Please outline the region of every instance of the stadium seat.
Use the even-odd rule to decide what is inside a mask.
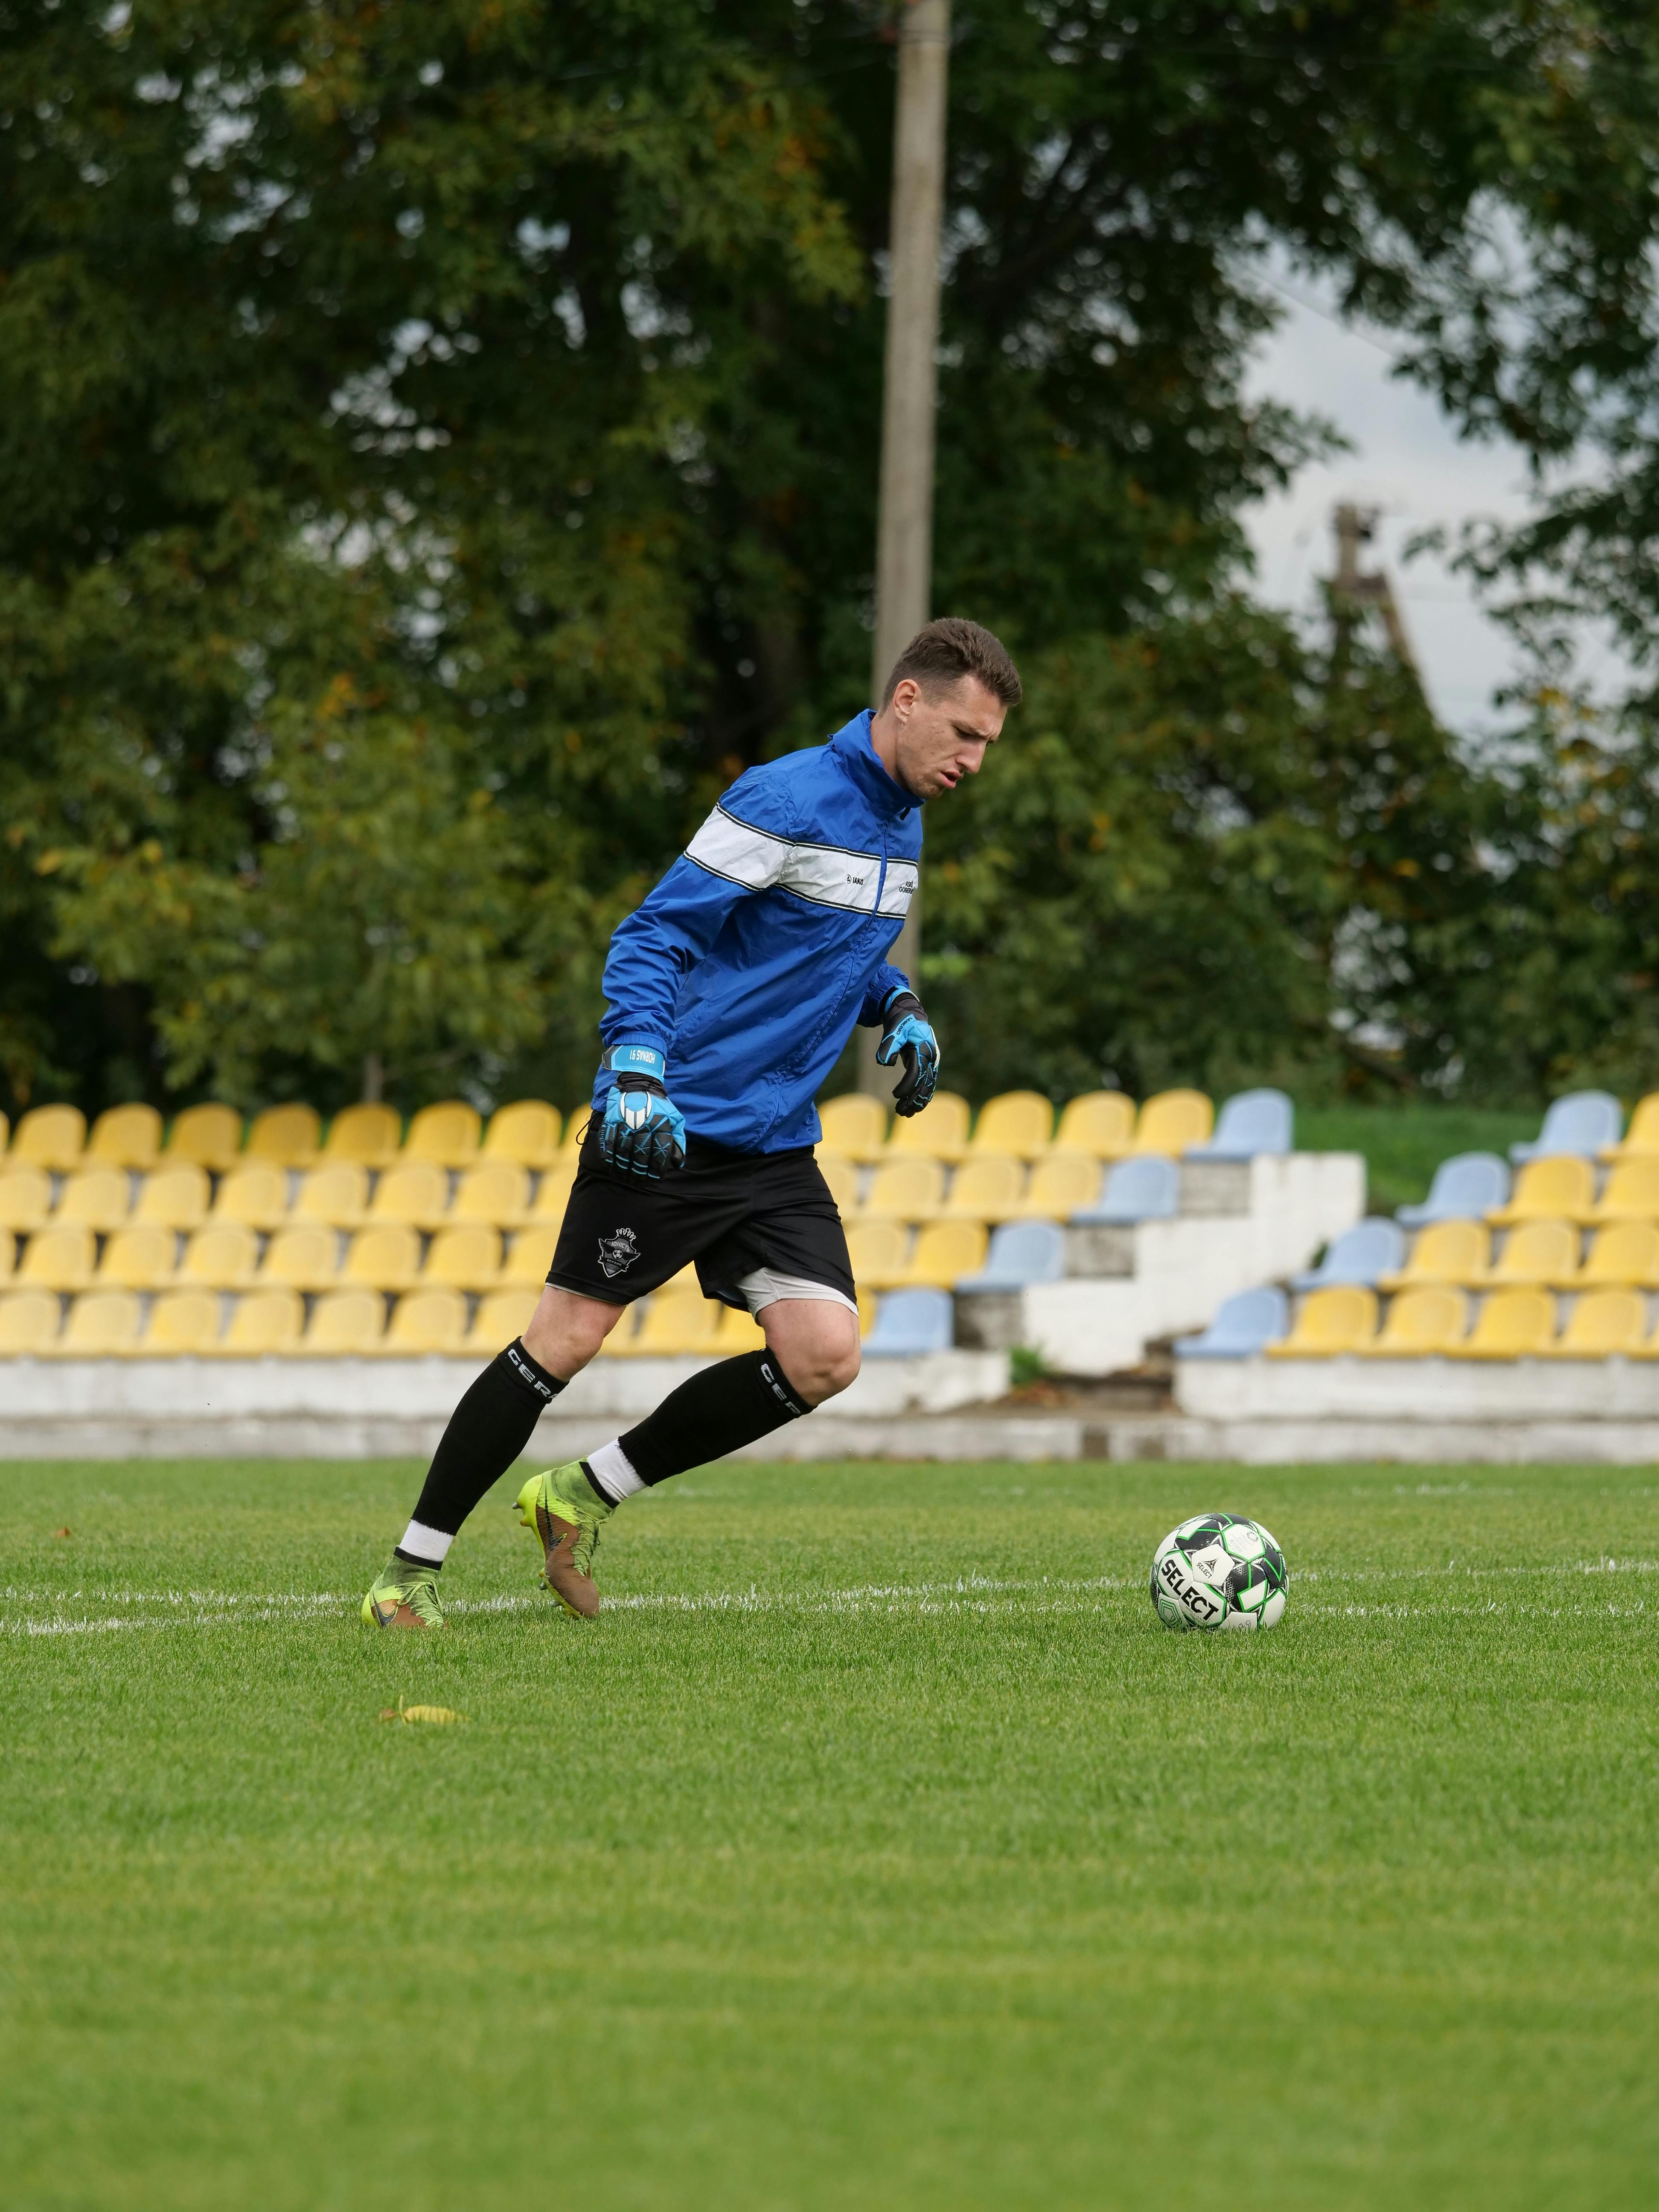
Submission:
[[[1206,1141],[1188,1147],[1184,1157],[1197,1159],[1247,1160],[1260,1155],[1283,1156],[1293,1149],[1294,1109],[1288,1095],[1271,1087],[1238,1092],[1224,1102],[1212,1135]]]
[[[127,1353],[138,1347],[143,1313],[140,1299],[131,1292],[122,1290],[91,1291],[72,1300],[60,1334],[50,1348],[56,1356],[69,1358],[101,1358]]]
[[[129,1225],[110,1236],[94,1278],[99,1287],[153,1291],[172,1282],[175,1273],[176,1233],[171,1230],[149,1224]]]
[[[416,1160],[398,1163],[380,1175],[369,1206],[368,1217],[372,1222],[407,1224],[419,1228],[437,1228],[448,1215],[449,1184],[447,1171],[428,1161]]]
[[[1614,1164],[1601,1195],[1582,1217],[1588,1226],[1618,1221],[1659,1221],[1659,1155],[1646,1157],[1636,1156]]]
[[[957,1170],[942,1210],[943,1217],[996,1222],[1010,1219],[1019,1212],[1026,1176],[1023,1164],[1010,1155],[985,1153],[971,1158]]]
[[[162,1129],[161,1116],[154,1107],[141,1103],[106,1109],[94,1122],[87,1142],[85,1158],[103,1165],[123,1170],[146,1170],[155,1164],[160,1151]]]
[[[1659,1156],[1659,1092],[1647,1094],[1638,1103],[1625,1135],[1619,1142],[1603,1147],[1601,1156],[1604,1160],[1615,1161]]]
[[[56,1295],[40,1288],[13,1293],[0,1299],[0,1357],[34,1356],[49,1352],[58,1336],[61,1317],[61,1303]]]
[[[855,1219],[847,1228],[848,1246],[855,1279],[878,1290],[896,1285],[905,1279],[908,1233],[902,1224],[892,1222],[865,1222]]]
[[[338,1240],[335,1232],[318,1224],[306,1223],[278,1230],[265,1253],[258,1279],[260,1286],[269,1285],[303,1291],[325,1290],[336,1283],[339,1276]]]
[[[1213,1124],[1213,1106],[1207,1096],[1196,1091],[1178,1089],[1154,1095],[1140,1107],[1130,1149],[1132,1154],[1161,1153],[1177,1158],[1193,1146],[1202,1146],[1210,1137]]]
[[[1031,1284],[1058,1282],[1065,1276],[1065,1237],[1058,1224],[1048,1221],[1028,1220],[1006,1223],[994,1231],[982,1269],[958,1280],[954,1286],[961,1291],[1016,1290]]]
[[[567,1164],[574,1170],[579,1160],[581,1146],[588,1123],[592,1116],[591,1105],[585,1103],[573,1110],[566,1123],[557,1158],[559,1163]]]
[[[489,1121],[480,1149],[483,1160],[536,1171],[550,1166],[558,1152],[562,1124],[559,1110],[545,1102],[532,1099],[515,1102],[497,1109]]]
[[[866,1337],[873,1328],[878,1316],[878,1293],[870,1287],[860,1285],[856,1291],[861,1339]]]
[[[814,1157],[838,1210],[845,1216],[858,1208],[859,1173],[854,1164],[848,1156],[819,1146]]]
[[[52,1218],[57,1224],[80,1223],[98,1233],[108,1233],[125,1222],[131,1209],[130,1179],[125,1170],[106,1167],[83,1167],[66,1177]]]
[[[1133,1101],[1121,1092],[1103,1090],[1083,1094],[1069,1101],[1062,1109],[1052,1147],[1056,1151],[1083,1152],[1105,1162],[1128,1155],[1133,1140],[1135,1110]]]
[[[17,1241],[15,1236],[9,1231],[0,1228],[0,1287],[9,1284],[15,1272],[17,1262]]]
[[[1348,1353],[1376,1340],[1378,1309],[1375,1291],[1363,1285],[1343,1285],[1312,1290],[1302,1302],[1288,1337],[1264,1346],[1267,1356],[1280,1358],[1327,1358]]]
[[[1130,1224],[1145,1220],[1176,1217],[1179,1204],[1179,1176],[1176,1163],[1166,1156],[1154,1154],[1121,1160],[1108,1169],[1103,1190],[1097,1200],[1074,1217],[1082,1222],[1105,1224]]]
[[[1601,1288],[1577,1298],[1558,1340],[1540,1348],[1547,1356],[1565,1358],[1603,1358],[1612,1356],[1640,1356],[1646,1331],[1646,1301],[1638,1291],[1621,1288]]]
[[[1485,1299],[1468,1337],[1449,1349],[1452,1357],[1475,1359],[1506,1359],[1531,1355],[1547,1349],[1555,1338],[1555,1301],[1547,1290],[1532,1287],[1498,1289]]]
[[[358,1164],[342,1161],[314,1166],[301,1176],[289,1217],[293,1221],[316,1221],[330,1228],[349,1231],[361,1226],[367,1217],[368,1204],[368,1171]]]
[[[173,1120],[162,1158],[171,1162],[192,1164],[215,1173],[225,1172],[236,1164],[242,1141],[242,1118],[235,1109],[223,1104],[207,1103],[186,1109]]]
[[[479,1152],[482,1118],[475,1109],[465,1102],[451,1100],[422,1108],[412,1118],[404,1140],[402,1156],[406,1160],[428,1160],[441,1168],[460,1170],[472,1164]]]
[[[970,1141],[970,1151],[1012,1154],[1030,1162],[1049,1147],[1053,1138],[1054,1110],[1050,1101],[1032,1091],[1017,1091],[992,1097],[981,1110]]]
[[[389,1168],[398,1154],[401,1134],[401,1119],[395,1109],[382,1103],[365,1103],[343,1109],[331,1121],[321,1152],[325,1160],[353,1162],[370,1169]]]
[[[1592,1159],[1620,1140],[1623,1114],[1617,1099],[1606,1092],[1589,1091],[1571,1094],[1552,1102],[1536,1139],[1510,1146],[1510,1162],[1521,1164],[1575,1153]]]
[[[1572,1278],[1579,1265],[1580,1231],[1574,1224],[1560,1220],[1528,1221],[1510,1231],[1480,1283],[1494,1288],[1513,1285],[1550,1285]]]
[[[443,1285],[462,1291],[481,1291],[495,1285],[501,1272],[502,1238],[498,1231],[491,1226],[476,1223],[447,1228],[434,1237],[420,1279],[422,1286]]]
[[[556,1230],[550,1223],[531,1225],[512,1237],[495,1285],[501,1291],[532,1290],[538,1296],[545,1284],[556,1241]]]
[[[766,1341],[763,1328],[758,1320],[745,1310],[721,1305],[711,1351],[720,1358],[733,1357],[764,1348]]]
[[[886,1143],[889,1118],[888,1109],[880,1099],[855,1091],[819,1103],[818,1111],[823,1131],[822,1146],[860,1164],[872,1163],[881,1156]]]
[[[385,1334],[385,1301],[376,1291],[360,1286],[334,1290],[317,1299],[300,1349],[307,1354],[324,1356],[349,1356],[372,1353],[379,1349]]]
[[[533,1223],[550,1228],[555,1234],[562,1222],[578,1170],[575,1161],[562,1159],[540,1176],[528,1218]]]
[[[357,1232],[351,1239],[338,1278],[343,1285],[356,1285],[379,1291],[398,1291],[414,1287],[418,1277],[421,1251],[420,1239],[414,1227],[397,1221],[375,1223]]]
[[[206,1220],[211,1194],[208,1173],[197,1164],[179,1161],[162,1166],[143,1177],[132,1220],[189,1234]]]
[[[530,1175],[526,1167],[506,1158],[486,1159],[462,1174],[446,1220],[452,1224],[482,1224],[501,1230],[520,1226],[530,1213]]]
[[[49,1171],[66,1172],[74,1168],[82,1157],[86,1131],[85,1118],[77,1108],[63,1104],[34,1108],[20,1118],[5,1158],[8,1169],[27,1164]]]
[[[1588,1157],[1554,1155],[1529,1161],[1522,1166],[1508,1203],[1489,1210],[1486,1218],[1493,1226],[1517,1226],[1528,1220],[1580,1218],[1589,1210],[1595,1198],[1595,1168]]]
[[[246,1139],[246,1158],[280,1168],[303,1168],[311,1165],[319,1153],[320,1120],[315,1109],[307,1104],[291,1103],[266,1109],[255,1117]]]
[[[1364,1220],[1340,1234],[1329,1246],[1316,1267],[1291,1278],[1291,1288],[1299,1291],[1339,1285],[1376,1286],[1385,1277],[1396,1277],[1406,1260],[1406,1239],[1396,1222],[1376,1216]],[[1484,1237],[1480,1260],[1484,1264],[1486,1255]]]
[[[1595,1232],[1589,1249],[1575,1274],[1561,1280],[1556,1287],[1589,1290],[1607,1286],[1627,1286],[1659,1291],[1659,1224],[1627,1221],[1612,1224]]]
[[[422,1356],[459,1354],[464,1346],[466,1321],[466,1300],[458,1290],[441,1285],[422,1286],[398,1298],[387,1328],[377,1348],[386,1355]]]
[[[88,1287],[93,1279],[95,1245],[93,1231],[82,1224],[52,1223],[29,1238],[14,1278],[22,1286],[71,1293]]]
[[[879,1156],[884,1160],[902,1155],[918,1154],[953,1163],[962,1160],[969,1151],[969,1109],[967,1100],[957,1093],[940,1091],[921,1113],[910,1117],[894,1117],[886,1145]]]
[[[238,1222],[210,1222],[189,1239],[176,1272],[179,1285],[233,1291],[250,1286],[255,1279],[258,1244],[253,1231]]]
[[[890,1285],[895,1288],[952,1288],[962,1278],[976,1273],[984,1267],[989,1235],[982,1222],[963,1220],[945,1220],[927,1224],[919,1231],[912,1253]]]
[[[1510,1171],[1502,1159],[1492,1153],[1473,1152],[1450,1157],[1437,1167],[1427,1200],[1398,1208],[1395,1218],[1404,1227],[1413,1228],[1458,1218],[1480,1219],[1506,1201],[1510,1188]]]
[[[539,1294],[533,1290],[495,1291],[487,1294],[480,1301],[465,1341],[464,1349],[483,1358],[492,1358],[522,1333],[532,1317]]]
[[[875,1170],[867,1196],[857,1210],[859,1218],[872,1221],[885,1219],[916,1223],[933,1218],[940,1212],[945,1195],[945,1170],[942,1163],[933,1158],[912,1157],[884,1161]]]
[[[953,1340],[953,1305],[949,1291],[934,1287],[893,1290],[880,1299],[874,1326],[863,1341],[864,1352],[873,1357],[917,1357],[950,1349]]]
[[[200,1289],[173,1290],[154,1301],[139,1349],[145,1355],[167,1356],[196,1355],[213,1351],[220,1340],[222,1322],[221,1302],[216,1292]]]
[[[1376,1340],[1356,1348],[1361,1355],[1389,1358],[1416,1358],[1442,1355],[1452,1350],[1465,1334],[1468,1322],[1468,1299],[1462,1289],[1441,1285],[1407,1288],[1392,1298]]]
[[[1061,1152],[1051,1150],[1035,1162],[1015,1217],[1066,1220],[1092,1206],[1100,1195],[1103,1169],[1100,1161],[1083,1152]]]
[[[1239,1358],[1256,1356],[1287,1334],[1288,1308],[1285,1293],[1276,1286],[1267,1285],[1237,1292],[1224,1300],[1212,1323],[1200,1334],[1176,1339],[1173,1349],[1178,1358]]]
[[[300,1347],[304,1311],[301,1297],[291,1289],[272,1286],[254,1290],[236,1300],[223,1334],[214,1348],[221,1356],[250,1358],[290,1353]]]
[[[1466,1285],[1484,1281],[1490,1264],[1491,1234],[1483,1222],[1459,1218],[1431,1223],[1418,1233],[1403,1267],[1379,1277],[1379,1287],[1390,1291],[1431,1285]]]
[[[673,1357],[713,1353],[721,1309],[696,1290],[662,1290],[648,1300],[636,1333],[626,1344],[614,1349],[636,1356]]]
[[[0,1176],[0,1230],[28,1234],[45,1225],[49,1217],[52,1194],[51,1177],[44,1170],[24,1165]]]
[[[223,1178],[216,1194],[210,1218],[212,1223],[238,1223],[254,1230],[276,1231],[284,1223],[288,1210],[288,1177],[286,1170],[271,1163],[259,1160],[236,1167]]]

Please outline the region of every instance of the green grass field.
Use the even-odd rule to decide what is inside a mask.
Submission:
[[[356,1604],[412,1494],[408,1466],[146,1464],[0,1468],[0,2191],[10,2212],[46,2208],[604,2208],[1649,2206],[1659,2164],[1659,1718],[1654,1667],[1659,1482],[1655,1470],[895,1467],[705,1470],[625,1510],[599,1555],[612,1610],[584,1627],[528,1601],[534,1554],[497,1493],[466,1534],[446,1580],[461,1609],[441,1638],[371,1637]],[[1293,1581],[1285,1626],[1261,1638],[1173,1637],[1158,1627],[1144,1586],[1153,1543],[1180,1517],[1216,1505],[1257,1513],[1285,1544]],[[382,1724],[400,1695],[464,1711],[453,1729]]]

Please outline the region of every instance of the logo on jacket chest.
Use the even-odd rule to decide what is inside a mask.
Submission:
[[[633,1229],[622,1227],[610,1236],[599,1238],[599,1261],[601,1271],[609,1280],[624,1273],[641,1255]]]

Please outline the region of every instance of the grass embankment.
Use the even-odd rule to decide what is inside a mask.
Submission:
[[[1297,1109],[1296,1144],[1304,1151],[1358,1151],[1367,1158],[1369,1211],[1388,1214],[1400,1206],[1421,1200],[1426,1195],[1436,1166],[1455,1153],[1486,1150],[1506,1158],[1510,1144],[1534,1139],[1540,1126],[1542,1113],[1419,1104]]]

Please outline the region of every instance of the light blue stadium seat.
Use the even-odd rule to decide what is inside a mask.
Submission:
[[[1534,1158],[1573,1153],[1595,1158],[1603,1147],[1617,1144],[1622,1133],[1622,1110],[1617,1099],[1606,1092],[1589,1091],[1565,1096],[1551,1103],[1536,1140],[1510,1146],[1510,1159],[1518,1164]]]
[[[1094,1205],[1072,1216],[1075,1222],[1094,1224],[1133,1224],[1147,1219],[1173,1218],[1178,1212],[1178,1172],[1175,1162],[1164,1155],[1150,1154],[1120,1162],[1110,1170],[1102,1194]]]
[[[985,1267],[979,1274],[959,1279],[955,1286],[957,1292],[1020,1289],[1030,1284],[1057,1282],[1065,1276],[1065,1233],[1057,1223],[1034,1219],[1005,1224],[994,1231]]]
[[[1183,1157],[1188,1159],[1249,1159],[1260,1154],[1283,1155],[1293,1149],[1294,1108],[1288,1096],[1277,1089],[1260,1088],[1237,1094],[1224,1101],[1211,1139],[1205,1144],[1188,1148]]]
[[[1473,1152],[1449,1157],[1437,1168],[1428,1198],[1421,1204],[1397,1208],[1396,1219],[1407,1228],[1417,1228],[1437,1221],[1456,1218],[1481,1219],[1487,1212],[1505,1204],[1510,1194],[1510,1173],[1504,1161],[1493,1153]]]
[[[950,1349],[953,1340],[953,1313],[951,1296],[948,1291],[933,1287],[891,1291],[880,1298],[875,1324],[861,1347],[866,1357],[912,1357]]]
[[[1227,1298],[1207,1328],[1200,1334],[1176,1340],[1173,1350],[1178,1358],[1241,1358],[1256,1356],[1269,1343],[1281,1339],[1288,1332],[1288,1302],[1283,1290],[1271,1285],[1241,1291]]]
[[[1334,1285],[1374,1286],[1382,1275],[1398,1272],[1405,1262],[1407,1242],[1403,1230],[1395,1222],[1383,1218],[1368,1218],[1345,1232],[1329,1246],[1317,1267],[1292,1278],[1292,1288],[1299,1291]]]

